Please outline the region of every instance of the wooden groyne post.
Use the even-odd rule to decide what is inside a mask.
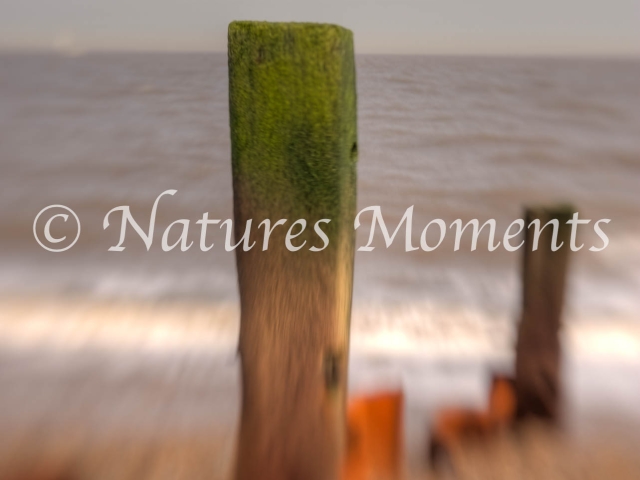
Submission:
[[[561,380],[561,350],[559,334],[565,293],[568,260],[570,249],[569,243],[571,228],[566,222],[571,219],[575,209],[569,206],[559,206],[551,208],[528,208],[525,212],[525,223],[526,233],[523,263],[523,292],[522,315],[519,326],[516,350],[516,379],[517,415],[519,419],[534,418],[555,424],[560,420],[562,391]],[[541,230],[535,252],[536,222]],[[557,236],[554,243],[554,228]],[[564,242],[561,247],[554,251],[554,247],[560,246]]]
[[[353,273],[357,151],[355,70],[352,32],[334,25],[293,23],[235,22],[229,25],[229,83],[235,230],[237,242],[243,238],[248,219],[252,221],[248,244],[256,243],[249,251],[236,247],[241,309],[239,348],[242,378],[242,406],[235,470],[236,480],[335,480],[339,475],[346,434],[345,420],[347,367]],[[331,222],[319,224],[329,240],[325,248],[313,225],[323,218]],[[306,219],[306,229],[292,239],[286,236],[301,231],[301,224],[291,227],[297,219]],[[266,220],[271,231],[267,249],[263,251]],[[287,241],[302,249],[294,251],[286,247]],[[273,226],[281,219],[288,220],[283,225]]]

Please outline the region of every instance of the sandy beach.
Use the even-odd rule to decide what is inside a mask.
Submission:
[[[79,479],[225,479],[232,459],[240,393],[235,345],[238,313],[236,305],[187,302],[118,302],[21,298],[0,301],[0,430],[0,471],[7,472],[27,466],[43,465],[47,468],[71,468]],[[536,479],[565,478],[638,478],[640,462],[634,447],[640,437],[640,362],[638,358],[640,335],[627,328],[625,337],[618,338],[619,356],[598,355],[598,344],[591,340],[604,338],[596,327],[586,324],[569,330],[564,342],[570,347],[566,364],[567,430],[562,438],[542,431],[527,432],[521,439],[503,438],[481,451],[470,450],[461,461],[460,478]],[[355,307],[349,382],[352,393],[399,386],[405,393],[405,444],[408,477],[425,478],[424,454],[428,422],[433,412],[444,405],[480,406],[486,396],[486,376],[489,368],[508,368],[510,356],[478,348],[491,334],[467,328],[468,340],[456,344],[449,333],[433,328],[433,341],[440,349],[429,349],[428,342],[412,348],[408,340],[400,338],[381,344],[374,335],[367,336],[367,309]],[[470,342],[475,344],[474,355],[460,355],[460,349],[468,351]]]

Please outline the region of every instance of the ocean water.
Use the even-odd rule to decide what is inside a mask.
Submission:
[[[0,292],[6,297],[65,296],[113,300],[204,300],[233,305],[237,300],[234,254],[223,249],[223,233],[218,231],[216,246],[206,254],[197,249],[199,233],[193,224],[189,237],[196,242],[189,252],[162,252],[159,241],[166,225],[183,217],[194,222],[209,211],[209,218],[232,219],[232,203],[226,54],[89,54],[80,56],[3,54],[0,60]],[[579,239],[587,246],[571,256],[567,317],[574,322],[605,322],[637,330],[640,308],[640,60],[386,56],[359,56],[357,61],[359,133],[358,208],[380,204],[387,224],[393,229],[409,206],[415,205],[413,241],[417,246],[421,229],[432,219],[497,220],[499,236],[527,205],[572,202],[583,218],[612,220],[604,228],[611,242],[603,252],[589,252],[588,247],[602,245],[590,226],[580,228]],[[466,242],[454,253],[450,234],[438,250],[405,252],[402,237],[389,250],[379,241],[374,251],[356,254],[353,328],[370,334],[366,342],[403,348],[414,340],[433,338],[436,331],[466,348],[465,335],[490,352],[497,347],[488,340],[497,331],[500,347],[507,347],[520,305],[520,252],[488,251],[484,239],[473,253]],[[31,225],[39,210],[50,204],[65,204],[77,213],[83,226],[79,241],[70,251],[57,254],[46,252],[35,242]],[[126,204],[145,229],[154,199],[168,188],[179,192],[160,201],[153,247],[147,253],[141,240],[129,229],[124,253],[107,252],[118,240],[118,219],[105,231],[102,219],[111,208]],[[358,233],[358,246],[366,244],[368,223]]]
[[[155,446],[160,435],[211,429],[206,438],[233,438],[240,403],[239,374],[236,347],[239,313],[234,254],[224,250],[222,232],[211,229],[216,246],[208,253],[198,250],[199,231],[191,229],[192,250],[163,252],[159,246],[164,229],[176,219],[232,218],[232,207],[226,55],[222,54],[90,54],[79,56],[1,54],[0,59],[0,392],[0,423],[11,439],[28,430],[58,446],[62,433],[77,426],[91,438],[147,438]],[[570,59],[359,56],[357,60],[359,123],[358,206],[380,205],[387,224],[393,229],[408,207],[414,205],[413,245],[430,219],[497,221],[499,236],[527,205],[573,202],[583,218],[612,220],[605,228],[611,243],[602,253],[587,250],[601,244],[590,227],[580,227],[579,239],[586,247],[571,255],[564,339],[567,413],[580,432],[604,439],[602,424],[637,434],[640,421],[640,207],[640,61]],[[386,250],[378,233],[376,249],[356,255],[349,384],[351,392],[401,386],[405,395],[405,435],[408,463],[414,471],[423,467],[428,424],[437,408],[461,404],[482,407],[487,397],[487,369],[508,368],[519,310],[521,251],[487,250],[485,236],[473,253],[467,240],[454,252],[450,233],[435,252],[405,251],[402,237]],[[76,211],[83,227],[78,243],[65,253],[43,251],[33,237],[33,221],[40,210],[51,204],[64,204]],[[156,196],[169,188],[178,192],[160,201],[153,245],[149,252],[130,228],[123,252],[107,252],[118,240],[117,217],[105,231],[102,222],[109,209],[126,204],[144,229]],[[367,219],[357,238],[358,246],[367,244]],[[231,444],[222,449],[217,458],[230,458]]]

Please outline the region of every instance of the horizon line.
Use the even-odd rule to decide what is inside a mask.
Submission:
[[[395,56],[418,57],[456,57],[501,58],[580,59],[605,60],[640,60],[640,52],[630,53],[574,52],[545,53],[525,52],[520,53],[512,52],[485,52],[382,52],[364,51],[359,53],[356,48],[355,56]],[[227,50],[215,49],[158,49],[136,48],[116,49],[106,48],[72,49],[67,50],[43,47],[17,47],[0,45],[0,54],[47,55],[66,57],[78,57],[86,55],[115,54],[227,54]]]

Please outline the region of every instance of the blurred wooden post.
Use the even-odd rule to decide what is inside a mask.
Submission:
[[[559,334],[565,291],[565,283],[570,243],[571,226],[565,223],[572,218],[574,209],[566,205],[555,208],[531,208],[526,210],[525,215],[526,238],[523,266],[523,296],[522,315],[519,327],[516,351],[516,373],[517,413],[518,419],[535,418],[557,423],[560,417],[561,387],[561,352]],[[530,223],[539,219],[541,229],[552,219],[558,222],[557,246],[565,242],[556,252],[552,251],[553,225],[549,225],[541,231],[537,251],[532,251],[536,227]]]
[[[355,71],[352,32],[341,27],[321,24],[249,22],[233,22],[229,27],[229,58],[230,114],[236,241],[242,238],[247,220],[251,219],[250,244],[257,242],[250,251],[236,250],[241,306],[239,347],[242,373],[242,408],[235,469],[236,480],[334,480],[338,477],[345,444],[346,385],[354,252],[354,229],[357,149]],[[298,218],[307,220],[306,230],[290,242],[295,246],[305,245],[294,253],[285,247],[287,231]],[[258,226],[268,218],[272,228],[279,219],[287,219],[286,225],[276,226],[269,237],[268,249],[263,252],[264,226]],[[323,247],[323,240],[313,229],[318,219],[332,220],[319,226],[329,238],[329,245],[319,252],[308,249]]]
[[[395,391],[391,390],[350,398],[348,408],[348,427],[349,437],[347,449],[347,454],[343,467],[342,480],[366,480],[377,479],[396,480],[402,478],[403,457],[404,421],[404,396],[402,390]]]

